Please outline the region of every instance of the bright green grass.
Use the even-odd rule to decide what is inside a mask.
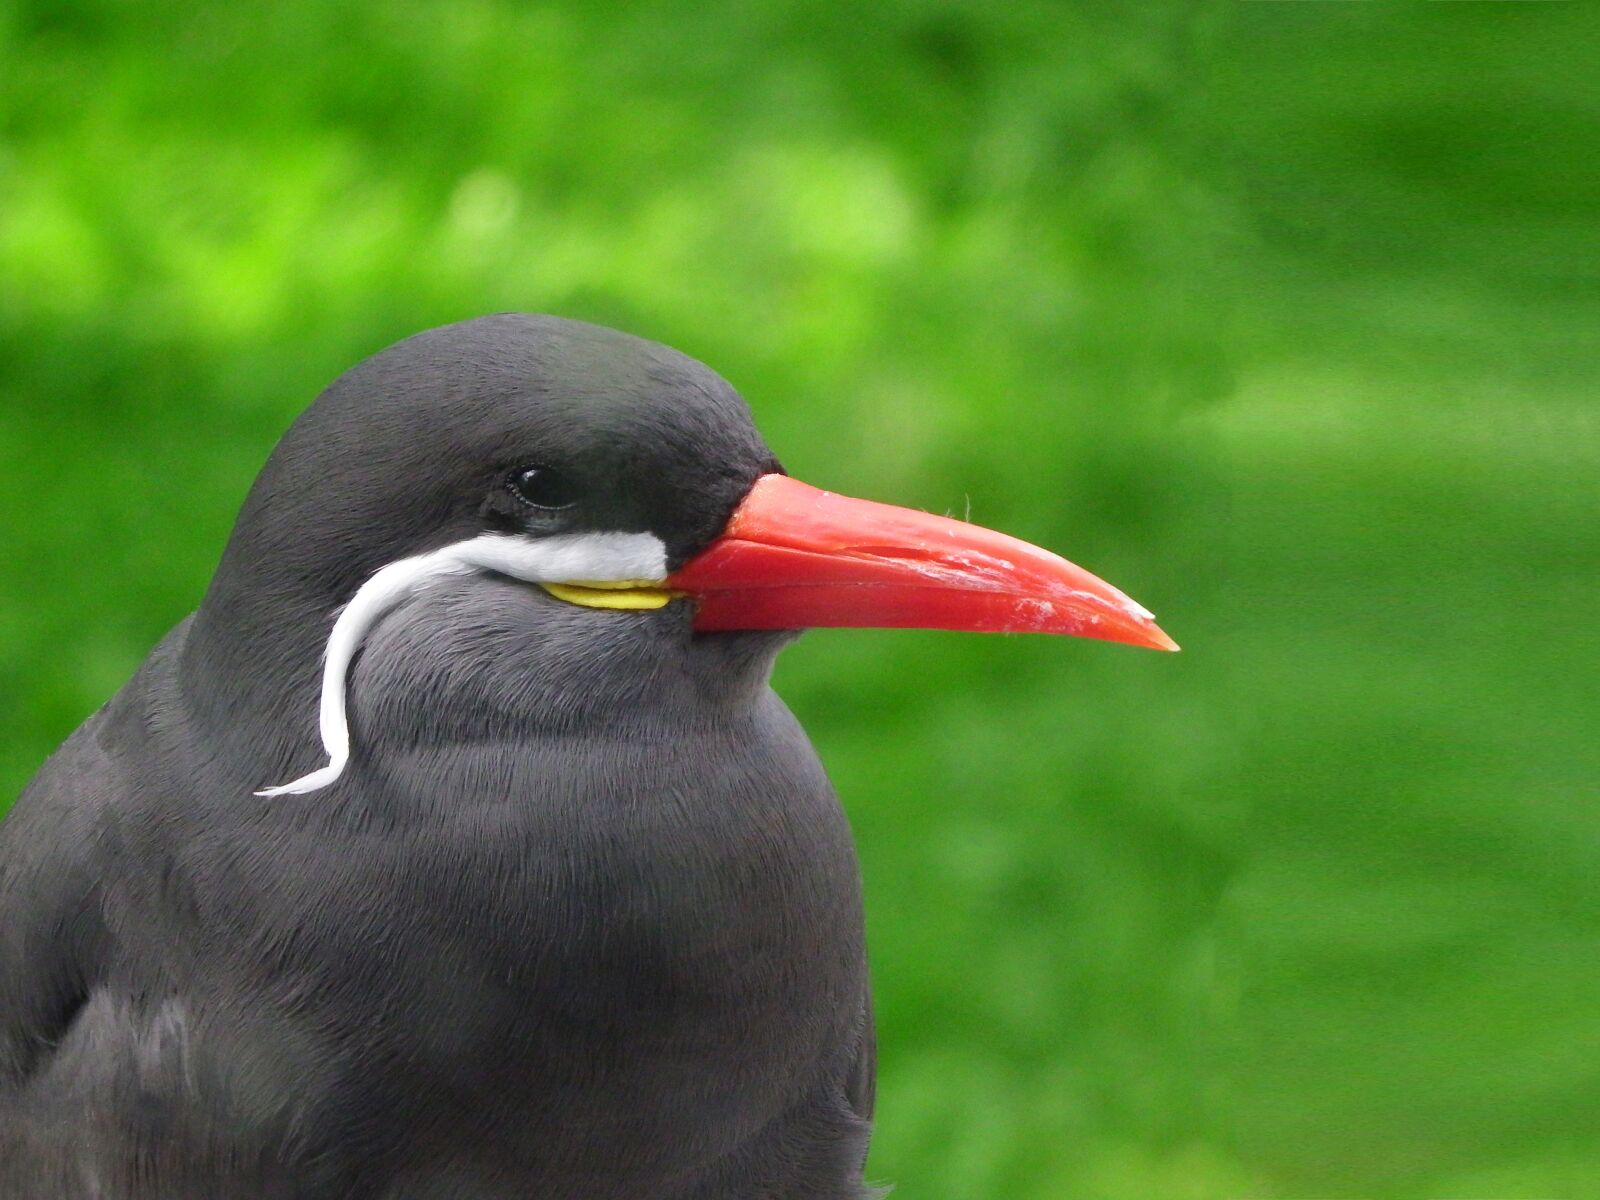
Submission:
[[[735,381],[794,474],[839,489],[972,517],[1062,550],[1154,607],[1186,653],[1168,657],[1083,642],[905,633],[816,632],[787,654],[778,681],[827,759],[861,836],[882,1027],[881,1121],[872,1173],[920,1200],[1175,1200],[1600,1197],[1600,685],[1596,684],[1600,418],[1594,392],[1600,231],[1586,4],[1103,4],[655,2],[603,18],[579,3],[129,5],[102,0],[0,7],[0,742],[0,795],[8,796],[197,600],[252,474],[284,426],[338,370],[412,330],[498,308],[550,311],[612,323],[694,352]]]

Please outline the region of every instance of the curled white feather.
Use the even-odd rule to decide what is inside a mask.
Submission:
[[[443,578],[489,571],[530,582],[596,582],[664,579],[666,573],[665,546],[653,535],[637,533],[595,533],[528,539],[505,535],[485,535],[384,566],[363,585],[337,618],[325,649],[320,711],[321,738],[329,760],[324,767],[290,783],[261,790],[255,794],[264,797],[315,792],[339,780],[348,764],[350,752],[347,700],[349,669],[368,634],[385,616],[428,585]]]

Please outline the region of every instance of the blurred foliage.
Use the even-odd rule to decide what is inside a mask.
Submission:
[[[905,633],[817,632],[787,654],[778,683],[828,759],[862,841],[882,1030],[881,1120],[871,1175],[927,1200],[1600,1197],[1600,781],[1594,592],[1600,560],[1600,414],[1594,398],[1600,228],[1590,4],[1144,4],[889,0],[874,6],[711,0],[602,6],[474,0],[310,4],[11,0],[0,8],[0,790],[7,797],[198,599],[244,491],[275,437],[330,377],[407,332],[490,310],[552,311],[616,325],[693,352],[737,383],[792,472],[823,485],[974,518],[1064,550],[1156,608],[1187,653],[1166,657],[1092,643]]]

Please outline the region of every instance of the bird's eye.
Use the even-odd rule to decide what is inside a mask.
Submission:
[[[527,467],[515,471],[509,481],[509,488],[518,499],[532,507],[545,510],[551,510],[569,507],[577,501],[576,488],[561,474],[547,467]]]

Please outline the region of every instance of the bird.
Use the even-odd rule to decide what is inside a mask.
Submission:
[[[807,627],[901,627],[1066,634],[1176,650],[1146,610],[1085,570],[1028,543],[960,521],[825,491],[787,475],[734,387],[693,358],[636,336],[564,318],[506,312],[411,335],[340,375],[295,421],[259,472],[200,605],[161,641],[127,684],[50,756],[0,827],[0,1196],[10,1200],[558,1200],[861,1200],[874,1108],[876,1049],[857,855],[844,810],[803,730],[769,685],[775,656]]]

